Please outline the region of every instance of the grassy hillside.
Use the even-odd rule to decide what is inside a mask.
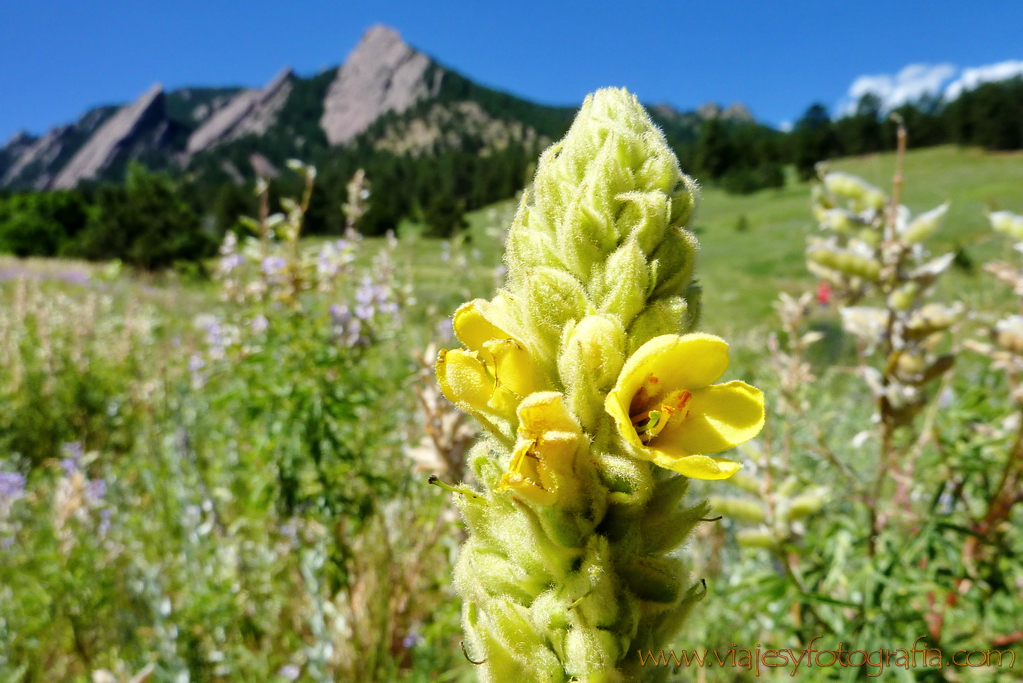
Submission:
[[[784,189],[763,191],[749,196],[728,195],[711,187],[704,189],[695,224],[700,231],[701,257],[697,271],[705,289],[704,328],[723,333],[763,321],[772,314],[771,305],[780,290],[795,292],[815,284],[804,264],[805,238],[817,229],[810,213],[810,184],[790,182]],[[1023,212],[1023,153],[998,154],[945,146],[908,152],[906,160],[904,202],[915,214],[932,208],[945,201],[952,202],[946,221],[933,242],[933,249],[963,247],[977,264],[1001,251],[1004,240],[989,240],[990,229],[984,214],[985,207]],[[831,164],[832,169],[853,173],[889,192],[894,171],[894,154],[880,154],[839,160]],[[988,287],[987,280],[977,282],[960,272],[950,281],[962,288]],[[746,232],[738,232],[735,227],[743,215],[748,225]]]

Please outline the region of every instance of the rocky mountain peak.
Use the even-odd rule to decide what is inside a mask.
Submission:
[[[286,67],[262,89],[245,90],[234,97],[228,104],[208,118],[188,139],[186,150],[189,155],[195,154],[221,143],[235,139],[249,133],[262,134],[273,124],[280,109],[285,103],[292,88],[294,76],[291,67]]]
[[[408,46],[394,29],[383,25],[375,25],[369,29],[341,67],[329,88],[324,103],[324,111],[320,124],[331,145],[344,145],[366,129],[380,116],[391,111],[402,113],[418,101],[437,93],[443,72],[438,69],[431,81],[427,82],[427,71],[431,64],[430,58]]]
[[[155,84],[135,102],[120,109],[99,128],[60,171],[53,180],[51,187],[57,189],[73,188],[82,179],[94,177],[109,166],[137,137],[166,122],[164,92],[161,84]]]
[[[743,104],[736,101],[723,110],[717,102],[709,102],[700,106],[697,110],[698,115],[705,120],[716,119],[736,123],[746,123],[755,121],[752,114],[748,108]]]

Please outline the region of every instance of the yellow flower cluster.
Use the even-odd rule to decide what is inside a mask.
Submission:
[[[729,366],[727,342],[708,334],[692,333],[683,335],[660,335],[640,346],[624,364],[614,388],[606,395],[605,410],[613,419],[626,450],[635,457],[695,479],[712,480],[726,479],[742,467],[731,460],[709,456],[740,444],[756,436],[764,425],[764,394],[742,381],[714,384]],[[502,481],[502,489],[509,489],[536,503],[551,504],[557,500],[559,490],[569,485],[583,434],[578,422],[566,408],[561,392],[545,391],[536,364],[522,343],[487,319],[481,311],[485,302],[479,300],[463,305],[454,316],[454,332],[467,348],[441,352],[437,365],[438,380],[446,398],[488,424],[493,417],[517,421],[518,437],[509,468]]]

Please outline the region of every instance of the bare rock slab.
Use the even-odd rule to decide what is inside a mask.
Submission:
[[[368,30],[338,72],[327,93],[324,103],[324,111],[320,124],[331,146],[347,144],[365,130],[380,116],[389,112],[402,113],[418,101],[436,94],[439,89],[442,73],[439,69],[427,83],[427,73],[432,62],[428,56],[416,51],[406,44],[394,29],[382,25],[375,25]]]

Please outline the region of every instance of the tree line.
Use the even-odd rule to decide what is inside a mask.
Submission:
[[[236,228],[238,215],[256,215],[258,210],[253,181],[240,178],[239,168],[248,170],[252,153],[258,152],[280,166],[294,152],[291,135],[300,131],[311,144],[308,160],[320,169],[306,222],[309,234],[340,234],[346,221],[342,207],[347,182],[362,167],[372,185],[367,210],[358,227],[366,235],[379,235],[407,220],[423,225],[428,235],[447,236],[464,226],[463,213],[515,195],[528,181],[540,150],[536,144],[513,143],[481,155],[483,143],[464,134],[459,145],[440,145],[419,155],[398,154],[377,148],[373,140],[394,117],[381,120],[349,147],[339,150],[312,138],[318,129],[312,119],[289,122],[288,135],[243,138],[196,159],[185,175],[151,172],[137,164],[130,166],[122,183],[84,182],[75,190],[0,193],[0,251],[17,255],[60,256],[100,259],[117,258],[142,268],[153,269],[210,256],[227,230]],[[694,126],[661,124],[684,169],[705,183],[737,194],[784,186],[786,165],[792,165],[801,179],[814,177],[816,163],[829,158],[885,151],[895,148],[895,125],[875,95],[865,95],[850,114],[833,120],[824,104],[812,104],[788,133],[756,123],[709,119]],[[911,148],[951,143],[994,150],[1023,149],[1023,78],[981,85],[948,103],[931,97],[895,109],[908,126]],[[270,182],[272,210],[278,210],[281,196],[298,196],[302,180],[285,171]],[[556,139],[571,118],[568,111],[552,110],[540,126],[542,134]],[[478,96],[496,118],[503,118],[514,101],[487,91]]]

